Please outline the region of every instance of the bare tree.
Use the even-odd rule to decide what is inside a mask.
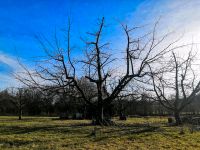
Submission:
[[[148,65],[153,63],[161,59],[163,55],[174,49],[179,48],[174,45],[178,40],[164,46],[160,47],[169,35],[169,33],[159,38],[156,38],[156,32],[157,22],[152,31],[143,35],[134,34],[135,31],[143,28],[141,27],[136,27],[130,28],[126,25],[122,24],[122,28],[125,34],[126,38],[125,59],[123,68],[119,75],[114,72],[117,59],[112,57],[114,55],[108,52],[110,44],[108,43],[102,43],[102,38],[103,30],[105,27],[105,21],[103,17],[99,22],[97,31],[93,33],[87,33],[92,37],[92,41],[86,41],[85,58],[80,60],[76,61],[71,58],[71,52],[72,48],[70,44],[70,30],[71,27],[70,20],[66,32],[66,37],[67,45],[66,49],[60,46],[57,36],[55,36],[55,42],[51,43],[45,37],[44,41],[39,40],[47,55],[47,59],[43,60],[43,63],[39,63],[38,67],[34,70],[29,70],[22,65],[24,72],[16,75],[17,79],[26,85],[29,86],[46,90],[58,91],[61,89],[66,90],[67,95],[76,93],[76,96],[81,98],[83,100],[95,110],[94,115],[97,124],[103,123],[105,119],[106,110],[109,110],[110,105],[118,96],[121,92],[125,92],[124,90],[130,82],[135,79],[142,78],[149,74]],[[86,92],[79,82],[79,76],[85,77],[90,82],[95,85],[95,91],[98,95],[93,98],[88,98]],[[85,68],[83,73],[79,73],[81,67]],[[121,60],[117,61],[121,63]]]
[[[22,115],[24,107],[26,103],[27,99],[26,95],[27,91],[25,88],[11,88],[8,90],[11,96],[12,96],[11,101],[17,109],[18,111],[18,119],[20,120],[22,119]]]
[[[185,59],[181,57],[180,57],[174,52],[173,51],[169,61],[164,61],[162,68],[157,71],[160,73],[156,73],[152,71],[152,67],[150,65],[150,69],[152,72],[151,77],[152,77],[153,91],[155,92],[156,96],[156,100],[158,100],[162,106],[163,106],[167,109],[173,112],[175,117],[176,123],[177,125],[181,124],[181,121],[180,114],[186,106],[194,101],[195,97],[199,93],[200,89],[200,82],[195,74],[194,66],[195,61],[195,57],[193,57],[197,54],[193,54],[191,50]]]

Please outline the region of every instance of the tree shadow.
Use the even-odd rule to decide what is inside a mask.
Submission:
[[[27,145],[37,142],[38,143],[41,141],[25,141],[19,140],[16,140],[12,141],[6,141],[0,142],[0,145],[2,142],[2,147],[0,148],[6,148],[4,149],[8,148],[19,147],[23,145]]]
[[[110,138],[121,137],[129,135],[134,135],[135,133],[135,135],[147,133],[152,133],[156,131],[161,128],[158,126],[149,126],[151,125],[146,126],[142,124],[140,125],[138,124],[136,125],[132,124],[134,125],[123,126],[125,127],[117,126],[114,127],[108,131],[101,131],[101,130],[100,128],[98,132],[97,130],[97,136],[93,136],[95,142],[108,139]],[[90,135],[89,135],[87,136],[92,136]]]
[[[20,126],[16,125],[10,126],[0,126],[1,130],[0,134],[4,134],[8,135],[15,134],[31,134],[33,132],[53,132],[68,133],[72,132],[76,133],[80,132],[79,129],[81,130],[80,128],[88,126],[92,126],[92,124],[90,123],[79,123],[81,124],[74,123],[76,124],[64,125],[66,124],[60,125],[56,125],[58,124],[53,125],[49,125],[27,126]]]
[[[64,124],[60,125],[54,124],[56,125],[48,125],[28,126],[16,126],[18,125],[12,126],[8,126],[2,127],[0,125],[1,130],[0,134],[3,135],[22,134],[30,134],[34,132],[45,132],[52,133],[71,134],[81,134],[86,137],[89,137],[94,138],[91,136],[91,132],[92,134],[94,128],[97,128],[97,134],[100,135],[99,140],[101,139],[103,140],[104,138],[119,137],[132,134],[141,134],[147,132],[155,132],[159,127],[147,125],[145,124],[117,124],[113,126],[95,126],[90,123],[82,123],[78,124],[77,123],[73,124],[67,125]],[[87,136],[84,135],[87,134]]]

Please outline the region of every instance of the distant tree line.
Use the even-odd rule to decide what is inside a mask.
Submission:
[[[10,88],[0,92],[0,115],[12,115],[19,116],[19,119],[21,119],[25,116],[59,116],[63,119],[92,119],[94,110],[85,103],[80,98],[67,96],[66,98],[62,98],[62,94],[46,95],[42,92],[38,90],[26,88]],[[173,112],[169,110],[162,106],[159,102],[153,101],[144,95],[140,95],[140,98],[129,97],[118,99],[112,102],[109,112],[110,116],[114,116],[118,117],[129,116],[131,117],[136,116],[150,116],[154,115],[156,116],[173,115]],[[198,100],[200,96],[197,96],[193,103],[189,104],[182,112],[182,114],[200,114],[200,101]]]

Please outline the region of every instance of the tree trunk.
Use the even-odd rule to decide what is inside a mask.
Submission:
[[[99,105],[97,109],[95,119],[95,123],[96,125],[100,125],[103,124],[104,120],[104,114],[102,105]]]
[[[19,109],[19,117],[18,115],[19,118],[17,119],[21,120],[22,118],[22,109]]]
[[[176,123],[176,125],[180,125],[182,123],[181,120],[180,116],[180,112],[176,111],[174,114],[175,119]]]

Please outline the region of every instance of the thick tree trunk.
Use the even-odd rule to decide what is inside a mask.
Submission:
[[[182,123],[181,120],[180,116],[180,112],[176,111],[175,110],[174,115],[176,123],[176,125],[180,125]]]
[[[22,109],[19,109],[19,114],[18,119],[21,120],[22,118]]]
[[[100,105],[97,110],[96,113],[94,125],[98,125],[105,126],[113,125],[113,123],[109,117],[107,115],[105,118],[105,114],[104,107],[101,105]]]
[[[103,123],[104,119],[104,114],[102,105],[98,106],[95,118],[95,124],[97,125],[101,125]]]

